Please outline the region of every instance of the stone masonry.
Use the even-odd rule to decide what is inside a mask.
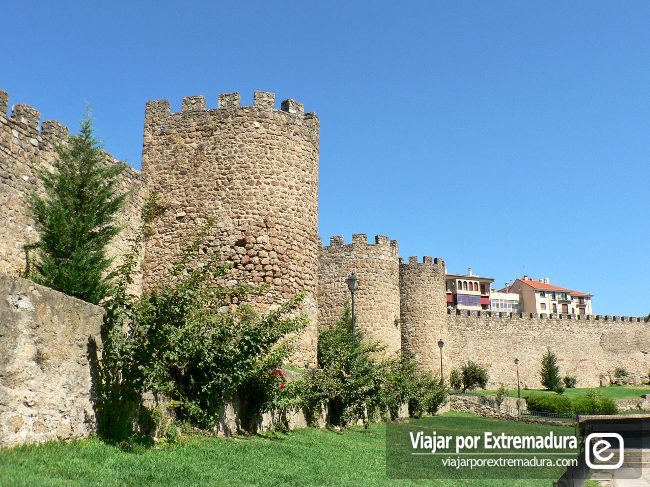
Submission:
[[[317,324],[327,326],[339,318],[349,294],[344,280],[354,271],[361,283],[355,299],[357,323],[371,339],[382,341],[389,353],[401,350],[414,354],[421,368],[440,372],[438,340],[444,339],[443,364],[445,375],[469,359],[489,368],[491,388],[502,382],[512,388],[516,380],[514,357],[519,358],[521,382],[527,387],[539,387],[538,371],[542,355],[549,346],[558,356],[562,374],[577,375],[579,387],[597,385],[621,366],[638,378],[648,374],[649,325],[638,318],[588,316],[463,313],[447,309],[444,287],[444,262],[440,259],[410,257],[407,264],[399,258],[397,241],[379,235],[369,244],[365,234],[353,234],[352,243],[345,244],[342,236],[331,237],[329,246],[322,246],[317,236],[318,210],[319,120],[314,113],[304,113],[303,105],[289,98],[276,110],[274,93],[255,92],[253,106],[242,106],[239,93],[219,94],[217,109],[207,109],[204,96],[184,97],[180,113],[171,113],[168,100],[148,101],[145,112],[142,173],[129,168],[122,185],[134,195],[119,219],[130,224],[110,248],[114,256],[128,251],[130,239],[141,227],[140,213],[148,192],[159,192],[166,210],[154,221],[154,233],[146,242],[141,276],[144,288],[152,288],[199,227],[210,217],[216,219],[205,249],[234,264],[232,279],[269,286],[257,305],[264,311],[301,291],[307,292],[303,310],[312,322],[299,341],[295,364],[310,365],[315,363]],[[0,90],[0,201],[4,224],[0,226],[0,270],[16,276],[21,274],[25,259],[23,245],[36,239],[25,202],[25,193],[41,191],[34,170],[41,165],[50,166],[55,157],[54,144],[64,142],[69,129],[55,121],[40,122],[40,112],[25,104],[16,104],[8,117],[9,95]],[[18,315],[10,314],[7,323],[21,327]],[[107,153],[107,164],[116,161]],[[132,290],[141,292],[139,284]]]
[[[232,262],[235,268],[229,277],[241,282],[268,284],[269,290],[260,301],[260,305],[272,306],[304,290],[306,294],[303,310],[311,319],[311,323],[299,342],[300,351],[293,361],[299,365],[313,364],[315,359],[317,270],[318,266],[318,180],[319,120],[313,113],[304,113],[303,105],[293,100],[283,100],[280,110],[275,109],[275,94],[257,91],[254,96],[254,106],[240,106],[240,94],[232,93],[219,95],[219,108],[207,110],[204,96],[183,98],[181,113],[171,113],[168,100],[147,102],[142,167],[148,178],[150,191],[159,191],[168,210],[154,221],[154,235],[147,241],[144,271],[145,286],[150,287],[175,259],[199,226],[212,216],[216,221],[206,243],[209,251],[218,252],[223,260]]]
[[[446,298],[444,290],[445,280],[445,265],[443,259],[426,256],[419,263],[417,257],[410,257],[407,264],[402,258],[399,262],[402,339],[402,350],[413,355],[420,365],[431,369],[431,364],[439,363],[439,355],[438,340],[448,338],[444,332],[444,325],[446,318]]]
[[[321,246],[319,261],[319,287],[318,291],[319,325],[329,326],[341,318],[345,304],[350,302],[350,292],[345,281],[353,271],[361,284],[355,295],[355,312],[357,325],[370,340],[378,341],[385,345],[387,354],[391,355],[402,349],[399,320],[400,312],[398,252],[397,242],[385,236],[376,236],[374,245],[368,243],[366,234],[354,234],[351,243],[346,245],[342,236],[331,237],[329,246]]]
[[[84,437],[95,430],[93,402],[93,375],[96,371],[93,364],[101,347],[100,330],[104,309],[23,279],[0,273],[0,447],[13,446],[28,441],[42,441],[58,438]]]

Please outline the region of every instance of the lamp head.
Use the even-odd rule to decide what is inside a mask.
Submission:
[[[354,273],[352,273],[346,280],[347,285],[350,292],[354,292],[358,289],[359,285],[359,281],[357,277],[356,277]]]
[[[438,345],[441,350],[442,350],[442,349],[444,345],[444,343],[442,339],[438,341]]]

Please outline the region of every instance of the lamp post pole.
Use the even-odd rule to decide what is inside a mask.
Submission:
[[[346,280],[346,283],[351,293],[351,304],[352,332],[354,337],[355,323],[355,292],[359,286],[359,281],[353,272]]]
[[[440,360],[441,380],[441,384],[444,384],[443,364],[443,349],[444,343],[442,339],[438,340],[438,345],[440,349]]]
[[[519,359],[517,358],[515,358],[514,362],[516,366],[517,370],[517,380],[518,396],[519,401],[521,398],[520,389],[519,370],[518,371]]]

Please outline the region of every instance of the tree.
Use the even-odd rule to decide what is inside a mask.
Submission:
[[[106,164],[101,144],[95,137],[91,118],[88,113],[82,122],[79,136],[69,136],[67,143],[56,146],[57,157],[52,171],[42,169],[37,173],[44,186],[45,194],[44,199],[33,193],[28,199],[34,219],[34,225],[40,237],[38,242],[27,247],[27,251],[35,249],[34,259],[27,258],[26,275],[36,282],[92,303],[97,304],[109,295],[113,286],[114,273],[107,272],[113,260],[106,255],[106,247],[122,228],[115,223],[117,213],[125,203],[127,195],[118,193],[118,185],[121,174],[127,166],[123,163]]]
[[[547,351],[543,357],[540,373],[540,379],[543,386],[549,390],[555,390],[561,382],[561,378],[559,372],[559,367],[557,364],[557,356],[547,347]]]
[[[489,374],[486,368],[481,367],[472,361],[469,361],[461,367],[461,373],[463,388],[463,392],[469,389],[474,389],[478,387],[485,389],[489,378]]]

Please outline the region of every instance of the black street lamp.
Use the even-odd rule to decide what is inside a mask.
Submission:
[[[520,387],[519,372],[518,367],[519,363],[519,359],[517,358],[515,358],[514,362],[516,366],[517,370],[517,380],[518,396],[519,401],[521,398]]]
[[[347,286],[351,293],[351,303],[352,325],[352,332],[354,336],[355,318],[355,312],[354,308],[355,302],[355,292],[359,286],[359,281],[353,272],[346,280]]]
[[[443,364],[443,349],[444,343],[442,339],[438,340],[438,345],[440,349],[440,359],[441,367],[440,365],[441,375],[441,384],[444,384]]]

